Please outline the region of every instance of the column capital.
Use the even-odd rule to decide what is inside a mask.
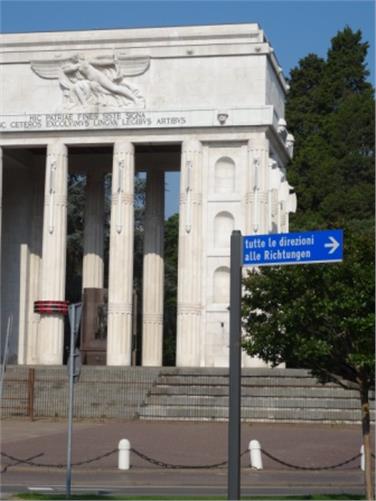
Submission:
[[[114,155],[129,154],[133,155],[134,153],[134,145],[132,142],[128,141],[116,141],[114,144]]]
[[[62,142],[55,142],[51,143],[47,143],[47,156],[62,156],[67,157],[68,153],[68,149],[66,144]]]
[[[195,138],[190,138],[188,139],[183,141],[182,146],[183,151],[187,151],[198,152],[202,150],[202,145],[201,141]]]

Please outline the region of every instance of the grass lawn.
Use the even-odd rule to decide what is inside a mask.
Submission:
[[[78,495],[73,495],[68,499],[77,500],[136,500],[150,500],[148,501],[156,500],[175,501],[186,500],[196,501],[201,500],[225,500],[228,498],[224,496],[170,496],[134,496],[83,494]],[[294,500],[311,500],[315,501],[328,500],[361,500],[366,498],[360,495],[347,494],[343,494],[320,494],[312,495],[290,496],[260,496],[242,497],[241,500],[271,500],[279,500],[283,501]],[[15,496],[15,499],[30,500],[40,500],[44,501],[51,500],[66,500],[65,494],[45,494],[34,492],[36,493],[21,493]]]

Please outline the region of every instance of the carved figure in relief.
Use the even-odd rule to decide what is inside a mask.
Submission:
[[[64,94],[65,105],[69,108],[95,105],[111,107],[126,107],[131,106],[144,107],[144,100],[138,89],[125,82],[124,77],[142,74],[149,67],[149,57],[131,58],[121,55],[115,56],[99,56],[89,59],[81,55],[75,55],[69,58],[57,58],[46,61],[32,62],[31,67],[35,73],[43,78],[58,79]]]

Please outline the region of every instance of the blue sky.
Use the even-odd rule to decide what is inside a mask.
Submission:
[[[346,25],[354,29],[361,29],[365,40],[369,41],[371,46],[368,61],[374,75],[375,17],[375,4],[373,0],[317,0],[307,1],[303,0],[223,1],[180,1],[176,0],[166,1],[88,0],[84,1],[48,0],[41,1],[27,0],[0,0],[1,32],[44,31],[159,26],[257,22],[262,27],[273,46],[285,74],[303,57],[311,51],[324,57],[334,34]]]
[[[312,52],[324,57],[330,45],[331,38],[347,24],[354,30],[360,29],[363,34],[363,39],[369,42],[370,48],[367,61],[371,74],[370,79],[374,84],[375,64],[375,0],[311,0],[286,0],[200,1],[196,0],[186,1],[171,0],[167,1],[88,0],[84,1],[48,0],[40,1],[28,0],[0,0],[0,27],[2,32],[17,32],[120,28],[132,27],[165,26],[234,23],[258,23],[265,32],[276,52],[279,61],[287,77],[291,68],[297,65],[299,60]],[[167,196],[168,214],[173,211],[177,202],[172,195],[175,193],[177,179],[170,178],[170,195]]]

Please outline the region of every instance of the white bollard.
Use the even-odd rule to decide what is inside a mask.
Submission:
[[[360,462],[360,467],[362,471],[365,471],[365,458],[364,449],[364,445],[362,445],[360,449],[360,455],[361,453]]]
[[[123,470],[129,470],[130,466],[130,452],[131,446],[129,440],[125,439],[120,439],[118,447],[119,451],[118,458],[118,469]]]
[[[261,452],[261,447],[260,443],[256,440],[253,440],[249,442],[249,446],[250,460],[251,468],[258,470],[264,469],[263,468]]]

